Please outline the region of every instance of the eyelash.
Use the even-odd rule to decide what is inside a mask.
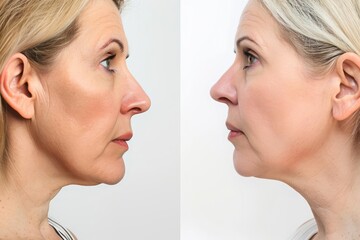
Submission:
[[[109,56],[105,59],[100,62],[100,66],[101,65],[108,71],[112,73],[116,72],[115,71],[115,70],[110,68],[111,64],[111,62],[116,56],[116,54],[113,54]],[[105,66],[101,63],[106,62],[106,65],[108,66]]]
[[[253,62],[258,60],[258,59],[255,55],[250,52],[252,50],[245,49],[247,50],[243,50],[243,53],[246,58],[247,66],[246,64],[243,68],[243,70],[246,70],[250,68],[255,63]]]

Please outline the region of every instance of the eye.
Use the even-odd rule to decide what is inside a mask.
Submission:
[[[258,61],[258,58],[254,55],[248,50],[244,50],[243,52],[246,59],[246,65],[242,68],[245,70],[249,68]]]
[[[114,54],[115,55],[111,55],[105,59],[100,62],[100,63],[107,71],[111,72],[115,72],[115,70],[113,69],[111,69],[111,63],[113,59],[114,59],[116,55]]]

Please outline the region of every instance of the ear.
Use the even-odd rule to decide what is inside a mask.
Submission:
[[[28,60],[27,57],[20,53],[16,53],[7,61],[0,76],[0,92],[2,97],[10,107],[16,111],[19,115],[26,119],[31,119],[34,114],[34,93],[32,88],[35,76],[36,76],[35,72]]]
[[[360,107],[360,88],[359,90],[360,82],[360,58],[357,54],[353,53],[345,53],[337,59],[336,66],[336,71],[338,80],[338,90],[337,95],[333,99],[333,114],[334,118],[340,121],[344,120],[352,116]]]

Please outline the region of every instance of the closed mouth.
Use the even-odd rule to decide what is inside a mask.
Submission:
[[[124,142],[130,141],[133,136],[132,132],[128,132],[130,133],[126,133],[112,140],[113,141],[126,141]]]
[[[128,149],[128,146],[127,141],[131,140],[132,136],[133,136],[132,132],[127,132],[129,133],[126,133],[112,140],[112,142],[127,149]]]
[[[235,127],[235,126],[228,122],[226,122],[226,125],[227,129],[231,131],[232,132],[238,132],[244,134],[243,131],[242,131],[238,128]]]

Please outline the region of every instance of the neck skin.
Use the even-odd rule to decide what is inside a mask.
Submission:
[[[301,194],[307,201],[311,208],[317,223],[319,229],[318,233],[313,239],[320,240],[327,239],[325,240],[359,239],[360,233],[360,196],[360,157],[348,136],[337,134],[329,139],[329,141],[322,146],[325,146],[312,156],[314,157],[302,161],[302,165],[297,167],[296,171],[292,171],[291,177],[288,176],[284,181]]]
[[[15,121],[9,121],[9,129],[7,138],[10,144],[8,150],[9,156],[1,167],[0,180],[0,239],[42,239],[51,240],[60,239],[56,232],[48,223],[48,214],[50,201],[60,190],[62,186],[66,185],[60,177],[58,168],[53,164],[51,160],[46,158],[44,153],[39,152],[38,148],[31,137],[25,125],[28,124],[23,121],[19,122]]]

